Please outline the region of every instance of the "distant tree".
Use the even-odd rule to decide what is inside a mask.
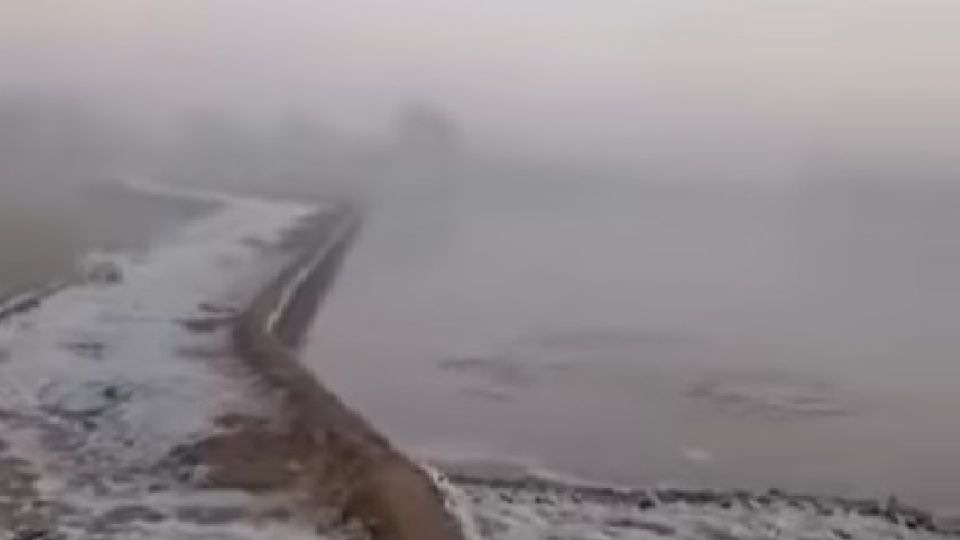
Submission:
[[[461,152],[463,144],[461,129],[449,114],[435,105],[422,102],[414,102],[401,109],[396,122],[396,136],[401,152],[412,157],[432,159],[446,159],[456,156]]]

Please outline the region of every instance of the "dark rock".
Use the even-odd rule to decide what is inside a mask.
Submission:
[[[44,528],[27,528],[14,533],[13,540],[62,540],[65,535],[52,530]]]
[[[183,507],[176,510],[177,518],[182,521],[194,523],[202,525],[219,525],[237,522],[247,516],[246,512],[243,508],[235,507]]]
[[[239,311],[235,306],[225,306],[209,302],[201,302],[198,306],[199,310],[206,313],[221,315],[236,315]]]
[[[253,429],[261,430],[265,428],[269,422],[267,419],[248,415],[230,413],[219,417],[214,421],[218,426],[228,430],[255,430]]]
[[[606,525],[613,527],[635,529],[646,531],[661,536],[672,536],[676,534],[676,529],[670,526],[658,523],[644,521],[632,518],[617,518],[606,521]]]
[[[509,526],[500,521],[481,515],[477,516],[477,524],[480,534],[483,538],[494,538],[509,531]]]
[[[130,397],[130,391],[123,389],[120,384],[95,381],[78,384],[52,383],[41,390],[38,396],[42,408],[48,413],[76,420],[88,419],[102,414]]]
[[[102,342],[94,340],[81,340],[79,341],[73,341],[62,344],[63,348],[72,352],[79,357],[92,360],[103,360],[107,346]]]
[[[118,388],[113,385],[107,385],[102,391],[104,398],[111,400],[116,400],[120,398],[120,394]]]
[[[40,540],[48,538],[48,531],[40,529],[27,529],[29,530],[20,531],[16,532],[14,538],[16,540]]]
[[[870,503],[859,505],[856,511],[859,515],[867,517],[879,517],[884,513],[879,504],[875,502],[870,502]]]
[[[673,504],[680,501],[680,496],[678,491],[673,489],[662,489],[656,491],[657,498],[664,504]]]
[[[648,510],[656,507],[656,503],[652,499],[648,498],[643,498],[637,501],[637,507],[642,510]]]
[[[111,510],[98,519],[103,523],[109,525],[114,525],[127,524],[135,522],[158,523],[168,519],[163,513],[142,505],[131,505],[118,507]]]
[[[289,521],[292,517],[292,513],[289,509],[283,508],[273,508],[263,513],[261,517],[264,519],[275,521]]]
[[[235,317],[229,316],[227,317],[221,316],[215,317],[202,317],[186,319],[181,319],[179,322],[184,328],[193,333],[202,334],[211,333],[216,331],[221,328],[228,326],[235,321]]]

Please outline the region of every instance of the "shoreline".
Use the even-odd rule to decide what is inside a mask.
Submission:
[[[500,526],[510,531],[516,510],[525,508],[550,521],[550,512],[565,505],[585,505],[618,515],[627,507],[645,514],[668,514],[674,517],[690,514],[721,523],[734,523],[746,512],[759,520],[797,519],[820,520],[830,531],[850,526],[849,538],[861,538],[866,530],[878,538],[903,534],[943,536],[958,534],[953,525],[928,512],[900,503],[894,496],[885,501],[793,493],[773,488],[765,492],[733,489],[612,486],[566,478],[559,472],[552,478],[529,472],[509,478],[488,474],[474,475],[449,466],[438,469],[409,460],[363,418],[340,400],[335,391],[324,387],[321,368],[317,374],[304,370],[296,354],[304,333],[319,309],[355,233],[349,233],[339,245],[321,237],[318,255],[308,251],[265,292],[265,305],[250,309],[247,329],[238,326],[240,351],[257,364],[271,382],[285,388],[287,399],[303,430],[310,432],[315,450],[336,464],[347,464],[354,472],[345,479],[354,494],[340,500],[346,516],[359,518],[377,538],[454,538],[443,534],[455,534],[471,539],[500,538],[477,524],[499,519],[488,515],[492,508],[507,501],[500,517],[508,516]],[[450,514],[460,520],[461,532],[448,533]],[[281,347],[269,343],[270,328],[276,330]],[[293,332],[284,332],[285,323],[295,326]],[[304,287],[300,293],[291,293],[291,287]],[[325,477],[338,483],[343,477]],[[426,533],[421,525],[433,523]],[[251,345],[251,340],[268,342]]]
[[[339,507],[345,519],[358,519],[375,540],[458,540],[463,538],[458,526],[447,510],[443,496],[424,470],[396,449],[363,418],[354,412],[305,368],[299,358],[299,346],[360,227],[359,218],[346,210],[332,227],[319,227],[301,249],[301,254],[294,263],[282,271],[276,280],[261,292],[238,321],[234,331],[234,343],[237,351],[265,381],[282,392],[284,401],[292,415],[296,433],[316,456],[317,461],[305,472],[319,486],[315,493],[321,505]]]
[[[15,320],[0,345],[8,354],[0,365],[0,401],[10,449],[0,447],[0,472],[7,464],[31,486],[37,479],[64,481],[92,466],[113,467],[115,457],[137,469],[120,475],[119,488],[135,490],[134,500],[105,484],[103,499],[38,486],[11,511],[20,513],[30,497],[77,503],[76,512],[88,512],[99,521],[102,509],[136,511],[135,520],[162,519],[179,526],[186,496],[214,497],[222,489],[251,499],[231,507],[241,521],[300,519],[297,530],[338,537],[340,525],[359,524],[365,537],[389,540],[491,540],[563,536],[624,539],[699,535],[705,538],[752,538],[774,526],[786,531],[785,539],[816,537],[840,539],[943,538],[957,533],[952,524],[892,499],[885,501],[744,490],[616,487],[523,470],[512,477],[428,465],[394,444],[324,382],[323,369],[307,369],[302,344],[361,229],[361,216],[352,209],[329,207],[314,211],[239,200],[180,238],[132,266],[131,280],[115,286],[78,282],[75,287],[35,291],[0,305]],[[32,418],[29,428],[75,439],[89,446],[91,461],[48,471],[43,461],[28,462],[30,441],[17,432],[24,418]],[[266,493],[283,494],[288,518],[258,517],[255,501]],[[51,449],[69,464],[77,455],[72,447]],[[267,226],[250,221],[250,213],[267,216]],[[167,500],[159,505],[150,485],[159,487]],[[188,409],[204,418],[180,418]]]

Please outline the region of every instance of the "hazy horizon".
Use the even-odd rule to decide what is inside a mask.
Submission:
[[[329,1],[284,0],[266,3],[249,0],[106,0],[9,2],[0,5],[0,90],[71,96],[126,115],[162,122],[189,110],[220,109],[239,118],[269,118],[290,114],[310,114],[343,130],[380,134],[402,104],[422,99],[450,112],[477,147],[521,156],[560,157],[593,168],[625,171],[647,179],[670,168],[672,181],[780,184],[803,183],[823,156],[854,156],[860,161],[886,163],[939,160],[955,172],[952,143],[960,124],[960,50],[953,22],[960,20],[960,4],[943,0],[857,2],[850,0],[797,2],[673,0],[590,2],[559,1],[491,2],[420,0],[399,4],[385,0]]]

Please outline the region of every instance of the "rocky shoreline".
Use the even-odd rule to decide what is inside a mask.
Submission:
[[[951,523],[924,511],[901,504],[894,498],[885,501],[799,494],[773,489],[765,493],[736,490],[701,490],[672,488],[632,489],[574,484],[531,475],[507,478],[451,472],[441,480],[454,505],[462,508],[462,519],[473,527],[474,537],[495,540],[511,538],[551,538],[563,534],[588,534],[590,538],[700,538],[732,540],[751,540],[755,538],[818,538],[842,540],[869,539],[935,539],[960,537],[960,531]]]

